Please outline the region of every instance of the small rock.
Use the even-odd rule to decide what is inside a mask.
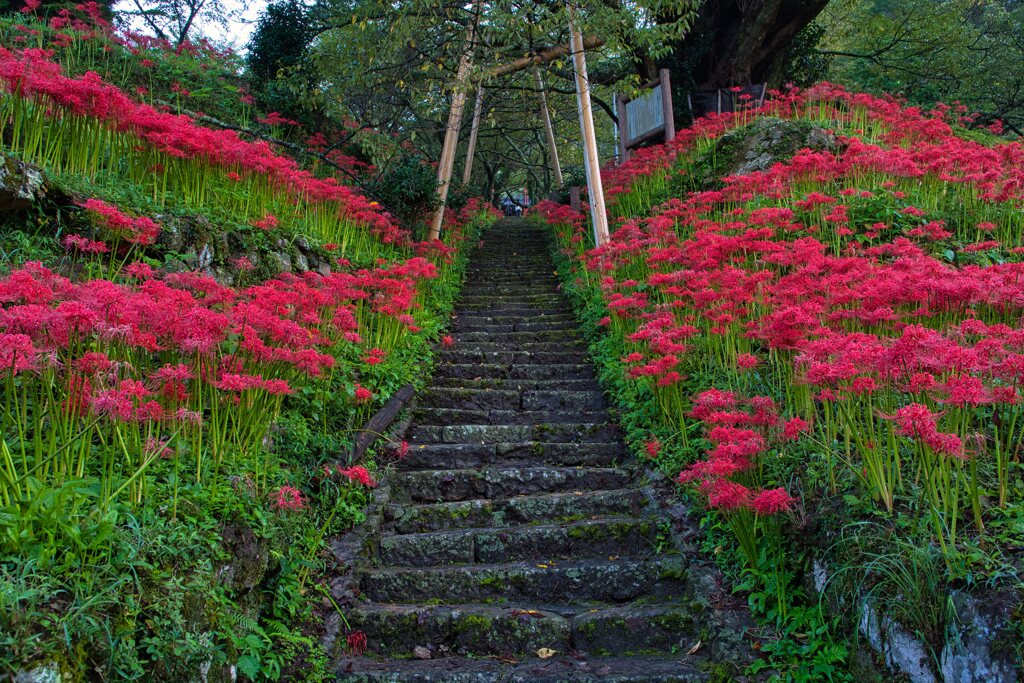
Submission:
[[[44,179],[40,170],[22,162],[0,157],[0,211],[15,210],[25,208],[38,198],[45,195]]]
[[[18,672],[13,678],[14,683],[61,683],[62,677],[57,665],[53,664],[48,664],[29,671]]]
[[[429,650],[425,647],[421,646],[417,646],[413,648],[413,658],[420,660],[427,660],[431,659],[431,654]]]

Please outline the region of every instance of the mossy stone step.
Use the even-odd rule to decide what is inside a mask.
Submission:
[[[552,380],[557,379],[588,379],[594,377],[593,367],[589,364],[546,364],[514,365],[471,363],[439,363],[435,369],[435,377],[446,378],[491,378]]]
[[[429,470],[397,473],[390,479],[393,493],[392,502],[446,502],[485,498],[492,499],[546,493],[589,490],[619,489],[629,485],[631,474],[620,468],[554,467],[536,467],[487,467],[480,469]]]
[[[514,297],[503,296],[494,293],[489,289],[483,288],[478,292],[464,292],[460,299],[460,306],[476,304],[483,305],[494,303],[508,303],[512,300],[520,305],[528,303],[533,304],[544,304],[565,305],[566,299],[559,293],[547,293],[521,294]]]
[[[544,321],[532,322],[528,318],[502,323],[497,323],[472,320],[474,319],[465,320],[456,318],[450,327],[454,331],[518,332],[545,331],[572,331],[577,329],[578,323],[573,320],[545,322]]]
[[[385,509],[386,525],[394,534],[405,534],[461,528],[496,528],[520,526],[524,524],[548,524],[577,521],[612,516],[637,516],[649,502],[643,492],[635,488],[603,491],[558,493],[528,496],[501,500],[481,499],[455,502],[409,505],[390,505]]]
[[[683,607],[625,607],[590,610],[574,616],[565,616],[549,610],[476,605],[377,605],[356,606],[349,611],[347,618],[351,627],[366,632],[372,653],[391,656],[408,656],[417,647],[447,645],[450,654],[482,656],[497,655],[519,657],[535,655],[537,649],[546,648],[559,652],[573,651],[579,656],[663,655],[688,651],[699,638],[693,613]]]
[[[481,389],[469,387],[463,388],[431,386],[419,395],[418,400],[419,405],[435,408],[457,408],[477,410],[518,410],[522,404],[522,391],[517,389],[493,389],[489,388]]]
[[[491,601],[496,603],[523,602],[554,602],[575,604],[593,602],[613,604],[629,602],[642,597],[663,597],[678,596],[685,593],[685,565],[680,558],[661,558],[654,560],[594,560],[429,567],[388,567],[363,570],[360,583],[364,597],[377,603],[390,602],[420,603],[438,599],[443,603],[461,603]]]
[[[478,322],[490,322],[501,324],[526,320],[532,322],[576,322],[576,316],[570,312],[562,312],[547,314],[536,313],[532,314],[507,314],[500,312],[483,310],[479,311],[456,310],[455,317],[460,320]]]
[[[606,443],[614,441],[620,437],[617,425],[606,422],[573,423],[567,421],[520,424],[465,424],[447,425],[437,424],[429,425],[417,424],[409,429],[408,436],[410,443],[420,444],[435,443],[494,443],[516,441],[570,443]]]
[[[571,343],[575,344],[584,342],[575,331],[553,330],[555,331],[502,332],[498,333],[479,331],[451,331],[451,337],[456,346],[465,343],[483,343],[506,344],[531,343],[562,344]]]
[[[454,348],[445,350],[438,354],[438,363],[464,364],[477,362],[485,364],[520,365],[536,364],[547,365],[579,365],[585,363],[589,357],[585,350],[561,350],[518,351],[514,350],[494,351],[478,351],[464,346],[458,346]]]
[[[519,285],[502,285],[498,283],[486,283],[484,287],[480,287],[480,294],[486,294],[487,296],[502,297],[507,299],[511,299],[523,295],[536,296],[540,294],[547,294],[558,295],[558,283],[553,279],[546,282],[538,282],[526,283]],[[467,294],[477,294],[471,288]]]
[[[413,414],[413,419],[417,424],[416,430],[432,426],[445,426],[452,427],[492,425],[497,426],[510,426],[556,424],[589,423],[599,424],[608,420],[607,412],[599,410],[594,411],[576,410],[551,410],[547,409],[531,410],[485,410],[431,407],[417,409]],[[474,436],[466,441],[477,441]],[[445,440],[451,440],[451,436],[445,435]]]
[[[568,308],[533,306],[525,306],[518,302],[509,302],[511,303],[474,306],[461,306],[455,310],[454,315],[477,314],[492,314],[499,313],[503,315],[516,315],[520,317],[529,317],[533,315],[557,315],[572,311]],[[551,335],[553,339],[561,339],[565,335]],[[472,333],[461,333],[466,336]]]
[[[653,554],[657,535],[656,525],[650,518],[612,517],[561,524],[525,526],[500,529],[461,529],[413,534],[384,536],[379,543],[379,559],[383,564],[393,566],[427,566],[451,564],[502,563],[536,560],[562,560],[613,557],[645,557]]]
[[[356,606],[346,612],[350,628],[366,633],[371,652],[391,656],[410,656],[414,648],[443,644],[455,653],[477,655],[513,655],[521,653],[534,653],[543,647],[565,652],[571,644],[571,621],[555,613],[476,605],[440,606],[379,605]]]
[[[343,658],[337,668],[338,681],[346,683],[491,683],[707,683],[712,676],[696,667],[691,658],[682,655],[672,658],[638,657],[599,657],[583,658],[560,653],[547,659],[529,658],[504,662],[497,659],[488,659],[457,657],[438,657],[428,660],[379,660],[367,657]]]
[[[564,389],[570,391],[602,392],[601,387],[597,379],[574,379],[540,380],[493,378],[445,378],[435,377],[431,382],[430,388],[435,389],[460,388],[478,390],[504,390],[513,389],[517,391],[530,390],[535,390],[539,391]]]
[[[550,442],[546,443],[522,441],[514,442],[455,444],[412,444],[406,456],[396,464],[399,471],[476,468],[487,465],[502,466],[514,466],[528,463],[535,465],[610,467],[628,460],[628,455],[623,445],[618,441],[605,443],[583,444]]]
[[[457,408],[473,410],[557,410],[561,409],[590,410],[601,409],[604,405],[604,392],[597,390],[545,390],[512,388],[508,389],[484,389],[468,388],[432,387],[421,393],[419,399],[420,404],[437,408]]]
[[[588,357],[588,348],[583,340],[569,337],[558,341],[542,338],[528,338],[516,340],[502,339],[491,336],[487,340],[458,338],[452,334],[453,345],[441,348],[441,353],[446,353],[458,351],[476,356],[484,356],[489,353],[511,353],[516,355],[529,354],[558,353],[574,353],[581,354],[582,359]]]

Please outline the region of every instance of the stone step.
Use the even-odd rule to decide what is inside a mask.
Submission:
[[[464,388],[478,390],[507,390],[524,391],[529,390],[546,391],[550,390],[555,391],[562,389],[569,391],[601,392],[600,383],[595,379],[572,379],[540,380],[493,378],[475,378],[477,379],[435,377],[431,381],[430,387],[439,389],[452,388]]]
[[[609,467],[628,460],[628,453],[619,441],[604,443],[587,444],[563,443],[505,442],[485,444],[427,444],[411,445],[407,455],[397,463],[397,469],[404,471],[410,471],[426,469],[451,469],[478,468],[484,466],[511,466],[527,463],[537,465]]]
[[[582,344],[583,342],[575,331],[568,331],[557,330],[553,331],[505,332],[465,331],[452,331],[451,336],[456,347],[463,343],[521,344]]]
[[[693,614],[681,607],[661,606],[596,609],[568,616],[550,610],[468,604],[424,606],[410,605],[360,605],[350,610],[347,618],[352,629],[363,631],[367,636],[368,650],[376,654],[399,657],[411,654],[415,647],[431,647],[438,652],[443,645],[450,654],[485,656],[489,655],[534,656],[538,649],[547,648],[562,653],[572,651],[579,656],[666,655],[676,651],[686,651],[698,641]]]
[[[555,287],[559,282],[552,269],[531,268],[533,269],[513,269],[499,275],[482,271],[471,271],[467,274],[466,287],[473,288],[489,285],[522,287],[523,286],[531,286],[536,283]]]
[[[454,344],[447,346],[442,346],[439,350],[441,354],[460,353],[477,358],[487,358],[487,354],[493,353],[502,354],[512,353],[514,357],[529,354],[572,353],[580,354],[581,362],[589,357],[587,345],[581,340],[573,338],[564,339],[556,341],[544,339],[528,339],[520,341],[511,341],[492,338],[485,340],[468,340],[456,337],[452,334]],[[544,356],[536,356],[529,362],[533,362]],[[489,360],[488,362],[505,362],[498,360]]]
[[[507,314],[503,312],[498,312],[483,310],[475,311],[457,310],[454,315],[458,320],[477,322],[492,322],[496,324],[512,323],[526,320],[532,322],[564,322],[568,321],[575,322],[577,317],[571,312],[562,312],[547,314],[534,313],[528,314]]]
[[[555,613],[478,605],[436,606],[390,605],[358,605],[345,611],[350,628],[366,633],[369,653],[393,657],[410,656],[416,647],[433,647],[436,651],[443,645],[450,654],[460,653],[480,656],[493,655],[533,654],[542,647],[565,652],[571,644],[571,621]]]
[[[549,467],[524,467],[500,468],[487,467],[480,469],[429,470],[397,473],[388,478],[393,488],[393,502],[444,502],[486,498],[490,499],[559,492],[617,489],[627,486],[631,478],[628,472],[619,468]]]
[[[379,546],[379,559],[384,564],[394,566],[427,566],[448,564],[503,563],[532,560],[560,560],[598,558],[616,556],[643,557],[653,554],[656,543],[657,529],[653,520],[627,517],[613,517],[553,525],[537,525],[498,529],[465,529],[387,536],[381,539]]]
[[[429,567],[388,567],[363,570],[360,583],[363,596],[374,602],[394,602],[421,603],[433,600],[449,603],[492,601],[496,603],[535,602],[556,602],[577,605],[588,601],[611,604],[624,603],[642,598],[681,596],[685,591],[685,568],[681,558],[660,558],[656,560],[594,560]]]
[[[519,302],[507,302],[502,304],[478,305],[469,306],[461,303],[454,311],[455,315],[468,314],[480,314],[522,316],[545,315],[558,315],[574,313],[567,303],[560,306],[536,306],[525,305]]]
[[[575,410],[571,411],[559,410],[478,410],[470,409],[429,407],[417,409],[412,415],[418,429],[433,426],[458,427],[463,426],[510,426],[577,423],[600,423],[608,420],[608,412],[601,410],[591,411]],[[445,440],[450,440],[450,436],[444,435]]]
[[[486,281],[477,283],[467,282],[462,291],[470,294],[481,293],[493,296],[518,296],[522,294],[534,295],[539,294],[558,294],[558,280],[550,276],[540,279],[528,276],[521,276],[516,283],[507,284]]]
[[[454,319],[449,327],[452,331],[515,332],[552,331],[574,331],[578,329],[578,323],[574,320],[547,322],[532,322],[527,319],[520,320],[513,322],[499,323],[481,322],[470,320]]]
[[[586,363],[589,357],[588,353],[583,350],[554,350],[520,351],[509,350],[499,351],[477,351],[473,349],[456,345],[439,353],[436,358],[438,363],[464,364],[477,363],[488,365],[493,364],[508,365],[580,365]]]
[[[453,408],[483,410],[563,410],[568,409],[583,410],[587,409],[594,410],[604,407],[604,395],[602,391],[511,389],[438,388],[433,386],[421,393],[418,398],[419,404],[438,408]]]
[[[484,305],[506,303],[515,303],[520,306],[527,304],[537,305],[541,304],[566,305],[566,299],[560,293],[547,293],[523,295],[512,297],[498,295],[486,290],[480,293],[464,292],[460,299],[459,307],[468,304]]]
[[[386,517],[390,527],[397,534],[421,533],[446,529],[515,527],[524,524],[562,523],[611,516],[635,516],[649,503],[644,492],[633,488],[607,491],[559,493],[519,497],[502,500],[481,499],[455,502],[412,505],[389,505],[386,510]]]
[[[440,657],[423,661],[412,659],[380,660],[367,657],[343,658],[337,666],[338,681],[349,683],[438,683],[443,681],[453,683],[705,683],[711,679],[710,675],[697,667],[698,660],[680,654],[672,658],[642,657],[602,657],[582,658],[559,653],[555,656],[545,659],[529,658],[522,661],[455,657]]]
[[[435,377],[468,379],[483,378],[504,378],[510,380],[522,379],[537,380],[587,379],[594,377],[593,367],[589,364],[570,365],[566,364],[548,364],[512,365],[472,363],[466,364],[443,363],[436,366]]]
[[[408,430],[407,437],[410,444],[446,443],[453,444],[497,443],[526,441],[531,442],[574,443],[582,444],[615,442],[621,436],[616,425],[606,422],[579,422],[560,421],[525,424],[468,424],[448,425],[434,424],[430,425],[416,424]]]

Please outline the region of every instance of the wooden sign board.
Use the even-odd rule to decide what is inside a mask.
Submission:
[[[767,88],[766,84],[754,84],[738,88],[698,90],[688,95],[688,104],[694,119],[714,113],[718,114],[735,111],[746,104],[752,107],[760,107],[764,102]]]
[[[675,130],[669,70],[661,68],[658,79],[646,85],[641,96],[631,100],[623,96],[617,97],[621,162],[629,160],[631,152],[645,142],[661,137],[666,142],[675,137]]]

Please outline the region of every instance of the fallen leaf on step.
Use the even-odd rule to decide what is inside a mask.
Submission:
[[[691,655],[695,654],[702,646],[702,641],[696,641],[698,642],[688,650],[686,654]]]
[[[540,611],[530,609],[532,610],[514,610],[511,612],[512,616],[527,616],[537,618],[544,618],[544,614]]]
[[[431,659],[431,654],[429,650],[425,647],[421,646],[417,646],[413,648],[413,657],[420,660],[427,660]]]
[[[549,648],[540,648],[536,653],[539,658],[544,659],[550,658],[556,654],[556,651]]]
[[[548,567],[548,565],[546,564],[538,564],[536,565],[538,568],[547,569]]]

